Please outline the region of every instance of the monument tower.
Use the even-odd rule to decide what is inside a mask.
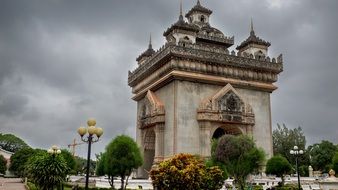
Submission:
[[[258,147],[263,148],[268,155],[272,156],[272,138],[270,94],[278,88],[272,83],[277,81],[278,74],[283,70],[282,55],[271,59],[268,55],[268,48],[271,44],[256,36],[252,22],[249,37],[236,47],[237,53],[233,50],[229,52],[228,48],[234,45],[234,37],[229,37],[210,25],[209,21],[212,11],[201,5],[199,0],[196,5],[187,12],[184,19],[181,7],[179,19],[162,34],[166,39],[166,43],[156,51],[152,48],[151,39],[147,50],[137,58],[138,66],[134,71],[129,71],[128,78],[128,84],[132,88],[133,98],[137,103],[137,142],[141,148],[144,158],[144,164],[138,171],[138,177],[148,177],[147,173],[153,164],[179,153],[185,153],[198,154],[204,157],[210,157],[211,142],[212,138],[217,138],[225,134],[237,135],[242,134],[247,134],[252,136]]]

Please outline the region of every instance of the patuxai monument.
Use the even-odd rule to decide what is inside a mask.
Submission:
[[[182,7],[177,21],[164,31],[163,35],[166,40],[165,44],[157,50],[153,49],[150,41],[148,49],[137,57],[138,66],[134,71],[130,71],[128,77],[128,84],[132,88],[133,98],[137,103],[137,141],[144,156],[144,165],[138,171],[138,177],[147,177],[152,165],[177,153],[189,153],[209,157],[211,149],[211,140],[226,134],[238,135],[245,134],[252,136],[258,146],[264,149],[269,158],[272,154],[272,139],[270,94],[278,88],[272,83],[277,81],[278,75],[283,69],[283,61],[281,55],[276,58],[271,58],[267,55],[270,43],[258,37],[251,21],[251,30],[246,39],[240,43],[236,44],[236,51],[228,49],[234,45],[234,36],[230,37],[213,27],[209,21],[212,11],[198,2],[183,16]]]

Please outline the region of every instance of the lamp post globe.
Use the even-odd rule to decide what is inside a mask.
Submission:
[[[103,129],[99,127],[96,127],[96,132],[95,133],[98,138],[101,136],[102,136],[103,132]]]
[[[79,127],[77,131],[80,136],[82,137],[83,136],[87,133],[87,129],[85,127],[81,126],[82,127]]]
[[[89,126],[87,131],[89,135],[94,135],[96,131],[96,127],[94,126]]]
[[[96,124],[96,120],[94,118],[90,118],[89,120],[88,118],[87,125],[90,126],[95,126]]]

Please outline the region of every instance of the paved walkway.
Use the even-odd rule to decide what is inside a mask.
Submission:
[[[6,178],[0,177],[0,190],[26,190],[23,183],[21,182],[21,178]]]

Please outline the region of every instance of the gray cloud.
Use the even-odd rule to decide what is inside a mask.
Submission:
[[[79,125],[84,125],[87,117],[96,117],[99,124],[105,131],[102,141],[94,146],[94,152],[102,151],[104,147],[114,136],[124,133],[134,136],[136,105],[131,99],[131,90],[127,85],[127,72],[136,68],[135,58],[147,48],[149,32],[153,34],[153,48],[158,48],[164,43],[163,31],[178,19],[179,2],[151,0],[143,1],[122,0],[112,1],[44,1],[40,0],[24,1],[16,1],[4,0],[0,8],[0,132],[17,134],[34,147],[47,148],[53,144],[58,144],[64,147],[77,137],[76,130]],[[284,54],[284,71],[280,76],[278,84],[279,89],[272,94],[272,103],[273,123],[285,123],[290,127],[302,126],[309,144],[325,139],[338,143],[336,126],[338,101],[337,76],[338,44],[337,23],[335,19],[337,15],[338,2],[327,0],[321,1],[309,0],[274,0],[258,1],[234,0],[226,1],[208,0],[201,3],[214,11],[210,23],[229,36],[235,35],[236,45],[248,36],[250,18],[253,17],[255,30],[258,36],[271,42],[270,56],[276,57],[280,52]],[[195,1],[183,1],[183,7],[185,12],[194,5]],[[83,144],[78,150],[82,156],[87,150]]]

